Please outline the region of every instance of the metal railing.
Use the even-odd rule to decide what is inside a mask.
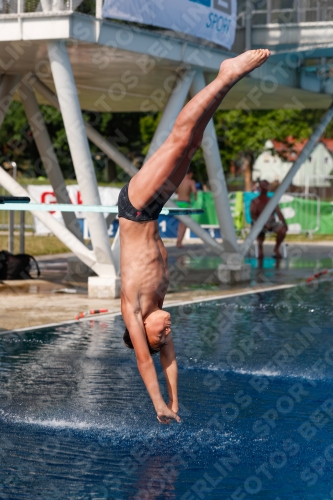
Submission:
[[[333,0],[253,0],[250,11],[246,0],[240,0],[238,3],[238,13],[237,26],[240,28],[245,28],[247,15],[251,15],[251,22],[252,26],[272,24],[283,24],[309,22],[325,22],[333,20]]]
[[[17,17],[44,16],[68,14],[78,10],[85,13],[95,16],[95,11],[90,12],[91,4],[88,0],[0,0],[0,18]]]
[[[8,232],[9,228],[9,211],[0,211],[0,230]],[[32,215],[30,212],[26,212],[25,223],[25,230],[34,230],[34,220]],[[19,231],[21,222],[20,219],[20,212],[16,211],[13,212],[14,216],[14,229]],[[4,188],[0,187],[0,196],[6,196],[11,195]]]
[[[317,232],[320,228],[321,200],[317,194],[313,193],[285,193],[280,200],[280,204],[288,203],[287,207],[281,209],[284,215],[289,228],[288,233],[291,234],[308,234],[312,239],[312,235]],[[287,220],[293,218],[292,210],[296,216],[297,222],[292,223]],[[303,200],[308,203],[306,203],[301,207],[297,204],[297,200]]]
[[[247,11],[250,13],[252,26],[271,24],[279,24],[309,22],[323,22],[333,20],[333,0],[252,0],[250,10],[247,4],[248,0],[238,0],[238,6],[237,27],[244,28],[246,24]],[[11,16],[12,17],[26,17],[39,15],[43,16],[67,14],[78,11],[95,16],[97,10],[91,11],[91,7],[92,3],[87,0],[0,0],[0,18]],[[93,2],[95,10],[97,2]]]
[[[316,175],[306,176],[305,181],[305,194],[312,194],[314,193],[319,195],[322,200],[329,201],[333,201],[333,175],[320,175]]]
[[[294,192],[290,193],[285,193],[282,197],[279,203],[281,209],[284,215],[289,228],[288,233],[291,234],[308,234],[311,238],[313,233],[317,232],[320,228],[321,200],[319,196],[315,193],[305,193],[307,192],[297,193]],[[243,228],[239,227],[235,229],[244,237],[250,232],[251,226],[244,213],[244,223]],[[237,215],[235,206],[236,198],[236,193],[229,193],[229,202],[233,218]],[[303,200],[308,203],[300,204],[297,200]],[[246,212],[246,206],[242,207]]]

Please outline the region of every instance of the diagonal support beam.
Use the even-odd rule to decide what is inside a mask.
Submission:
[[[303,148],[299,156],[290,169],[281,183],[278,187],[274,195],[270,200],[256,221],[249,235],[246,239],[241,247],[241,252],[243,256],[248,252],[252,245],[278,204],[281,197],[285,192],[291,183],[293,178],[299,169],[310,154],[327,126],[333,118],[333,106],[332,104],[325,114],[324,114],[316,128],[306,144]]]
[[[145,162],[150,158],[165,141],[168,137],[179,114],[183,107],[195,75],[195,71],[188,71],[179,77],[170,95],[154,135],[147,154],[145,158]]]
[[[125,172],[132,177],[138,172],[138,169],[112,144],[108,141],[88,123],[84,121],[84,126],[86,131],[87,137],[95,144],[110,158],[122,167]],[[42,96],[53,106],[60,111],[60,107],[58,99],[56,95],[42,82],[34,75],[32,75],[29,80],[29,84],[33,86],[38,93]]]
[[[216,133],[212,118],[208,123],[203,135],[202,148],[208,175],[220,228],[221,234],[223,238],[223,244],[224,252],[232,254],[238,254],[239,252],[234,224],[230,208],[227,187],[220,155]],[[192,96],[198,94],[201,90],[205,88],[206,84],[202,70],[197,70],[191,89]]]
[[[47,43],[49,58],[53,77],[55,85],[69,145],[77,179],[84,204],[93,205],[101,204],[98,189],[97,183],[83,119],[72,70],[66,45],[59,41]],[[107,229],[103,214],[96,213],[87,215],[87,220],[91,236],[91,239],[96,258],[100,265],[104,266],[104,276],[115,277],[115,272],[114,263],[107,233]]]
[[[42,161],[55,194],[58,204],[69,204],[71,203],[66,186],[63,175],[53,148],[43,116],[40,110],[33,90],[27,85],[22,85],[18,91],[20,97],[24,107],[34,139],[38,149],[40,157]],[[62,213],[66,228],[70,231],[81,241],[83,241],[82,235],[75,213]]]

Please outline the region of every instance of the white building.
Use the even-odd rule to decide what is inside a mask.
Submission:
[[[264,152],[259,155],[254,164],[252,177],[255,182],[258,178],[265,179],[271,183],[276,181],[281,182],[302,150],[307,141],[294,142],[292,138],[288,137],[285,143],[273,140],[266,141]],[[312,153],[303,164],[293,179],[293,185],[298,186],[303,186],[307,185],[321,187],[330,186],[329,182],[325,181],[325,177],[333,173],[333,139],[322,139],[317,144]]]

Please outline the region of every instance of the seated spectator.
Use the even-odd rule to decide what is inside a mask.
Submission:
[[[280,246],[284,239],[288,229],[284,216],[278,206],[277,206],[272,213],[257,239],[259,247],[259,253],[258,258],[262,259],[264,255],[263,252],[263,245],[265,238],[266,232],[276,232],[276,244],[274,248],[274,257],[281,260],[282,256],[279,250]],[[267,195],[270,185],[266,180],[261,180],[259,184],[260,195],[251,202],[250,210],[253,223],[256,221],[266,206],[270,199]],[[276,220],[275,214],[278,216],[279,220]]]

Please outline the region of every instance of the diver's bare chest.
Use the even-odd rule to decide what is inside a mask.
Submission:
[[[131,282],[132,286],[138,287],[150,293],[155,290],[158,293],[167,287],[168,278],[167,259],[167,252],[159,235],[157,224],[150,223],[146,224],[140,224],[121,220],[121,230],[120,234],[121,238],[120,244],[121,250],[121,273],[122,281]]]
[[[168,273],[167,260],[158,249],[152,251],[146,248],[144,248],[134,251],[122,251],[121,266],[121,275],[122,283],[126,283],[138,290],[140,290],[145,293],[157,293],[159,294],[168,287]]]

